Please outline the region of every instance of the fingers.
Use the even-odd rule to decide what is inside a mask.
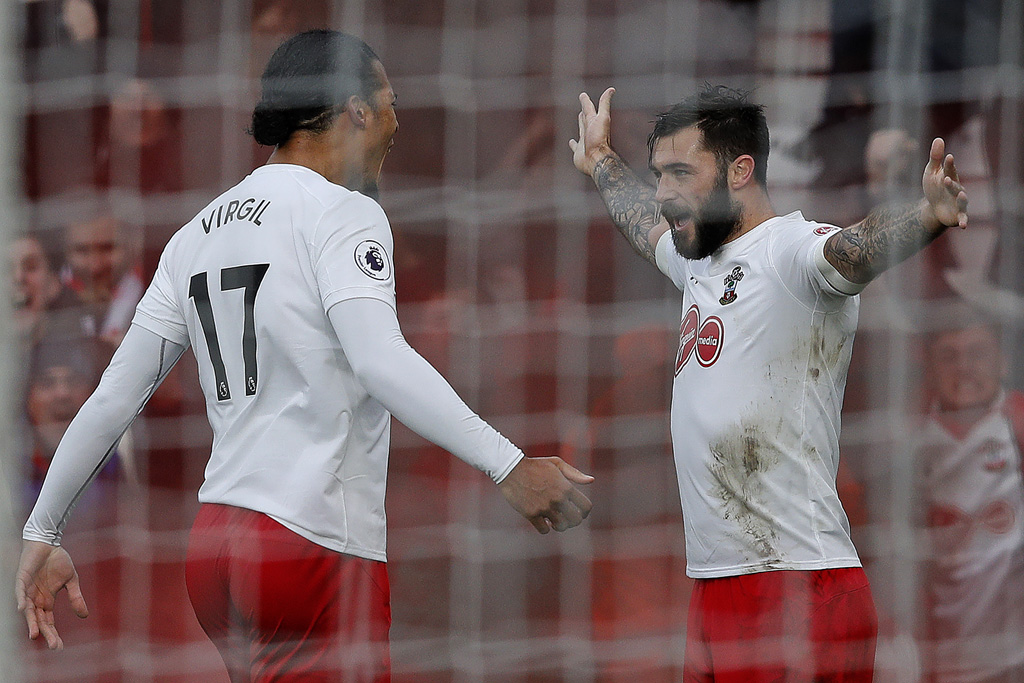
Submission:
[[[586,474],[573,467],[560,458],[555,457],[554,462],[564,477],[573,483],[585,485],[594,482],[594,477]]]
[[[551,529],[546,518],[541,515],[527,518],[537,531],[542,534],[547,534]]]
[[[77,572],[74,577],[70,580],[66,586],[71,607],[76,615],[80,618],[85,618],[89,616],[89,612],[83,595],[81,590]]]
[[[39,627],[36,612],[36,607],[29,602],[26,602],[24,606],[19,608],[22,612],[25,618],[28,631],[28,636],[30,640],[36,640],[39,636]]]
[[[598,109],[597,113],[602,114],[608,114],[610,110],[611,100],[615,90],[613,87],[608,87],[602,94],[599,100]]]
[[[569,146],[575,156],[575,154],[580,143],[585,140],[585,128],[586,126],[583,112],[581,111],[578,116],[578,127],[579,131],[578,135],[578,139],[573,139],[569,140]]]
[[[951,178],[956,181],[959,181],[958,174],[955,166],[953,154],[949,154],[945,156],[943,163],[943,171],[946,177]]]
[[[936,137],[932,142],[929,157],[929,167],[936,170],[943,158],[945,147],[944,140],[940,137]]]
[[[557,513],[547,517],[553,529],[558,532],[563,532],[574,527],[579,525],[582,521],[582,514],[574,505],[567,503],[560,507]]]
[[[593,504],[587,496],[577,489],[574,488],[569,491],[569,499],[575,507],[579,509],[583,518],[588,517],[593,507]]]
[[[54,619],[52,611],[36,608],[39,631],[43,636],[49,650],[59,650],[63,649],[63,642],[59,635],[55,626]]]
[[[19,573],[16,577],[15,582],[15,595],[18,611],[23,612],[26,608],[28,604],[27,585],[23,576]]]
[[[579,95],[579,99],[580,101],[582,114],[586,116],[593,116],[597,114],[593,103],[588,94],[584,92]]]

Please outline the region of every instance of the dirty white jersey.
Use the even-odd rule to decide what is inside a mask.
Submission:
[[[769,219],[701,261],[688,260],[676,253],[670,231],[661,237],[656,249],[658,266],[683,293],[680,339],[676,360],[671,415],[671,432],[686,535],[687,575],[696,578],[724,577],[779,569],[808,570],[860,566],[836,487],[839,450],[840,413],[858,314],[859,297],[842,292],[828,282],[818,266],[825,240],[837,227],[808,222],[798,212]]]
[[[326,548],[375,560],[385,560],[385,489],[391,416],[355,378],[325,311],[339,301],[366,296],[395,306],[391,229],[382,208],[370,198],[330,182],[310,169],[290,164],[270,164],[257,169],[210,204],[173,236],[162,254],[155,276],[137,309],[133,323],[175,342],[193,347],[215,441],[198,498],[201,502],[227,504],[265,513],[298,534]]]

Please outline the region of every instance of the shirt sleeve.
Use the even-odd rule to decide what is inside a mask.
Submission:
[[[88,485],[103,468],[124,432],[141,410],[186,348],[168,340],[162,335],[132,324],[104,373],[97,388],[81,408],[68,427],[55,452],[39,496],[23,531],[23,539],[58,545],[73,507]]]
[[[359,298],[378,299],[395,308],[395,286],[392,255],[393,249],[393,238],[388,220],[383,210],[374,200],[357,193],[351,193],[327,210],[314,230],[311,248],[313,267],[324,309],[328,310],[335,304],[346,299]]]
[[[822,293],[839,301],[860,293],[866,285],[849,282],[824,258],[824,247],[829,238],[841,229],[833,226],[801,221],[772,234],[771,256],[772,263],[786,286],[794,296],[811,306],[819,300]]]
[[[408,345],[401,332],[394,309],[364,298],[345,301],[331,308],[329,316],[353,371],[366,390],[393,415],[416,433],[447,450],[467,463],[489,475],[495,483],[501,483],[524,456],[522,451],[478,416],[465,404],[448,383],[427,361]]]
[[[183,310],[174,289],[172,273],[170,272],[174,239],[162,253],[152,281],[136,308],[132,323],[179,345],[187,347],[189,343],[189,332]]]
[[[660,238],[655,248],[656,264],[661,272],[671,279],[679,290],[683,291],[687,278],[686,265],[684,259],[676,250],[672,241],[671,230],[667,230]]]

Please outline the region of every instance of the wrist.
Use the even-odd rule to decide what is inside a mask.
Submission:
[[[921,199],[919,205],[919,211],[922,224],[928,232],[935,234],[945,231],[949,227],[953,227],[945,224],[940,221],[930,203],[927,199]]]
[[[588,175],[593,178],[600,164],[609,159],[616,159],[619,157],[612,148],[606,144],[601,144],[588,151],[586,155],[588,170]]]

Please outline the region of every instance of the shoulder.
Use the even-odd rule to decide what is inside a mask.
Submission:
[[[772,221],[771,232],[774,237],[797,241],[802,240],[812,241],[831,234],[842,229],[840,227],[826,223],[822,223],[806,219],[799,210],[789,214],[777,217]]]
[[[814,247],[819,247],[834,233],[842,229],[836,226],[805,219],[801,213],[797,211],[783,216],[779,216],[771,220],[767,231],[768,235],[767,239],[768,251],[773,257],[781,259],[798,257],[799,255],[810,256]]]
[[[336,193],[331,203],[325,206],[317,223],[317,233],[328,234],[347,230],[361,231],[366,230],[377,231],[382,230],[390,232],[390,224],[383,208],[373,199],[360,193],[341,188],[341,192]]]

